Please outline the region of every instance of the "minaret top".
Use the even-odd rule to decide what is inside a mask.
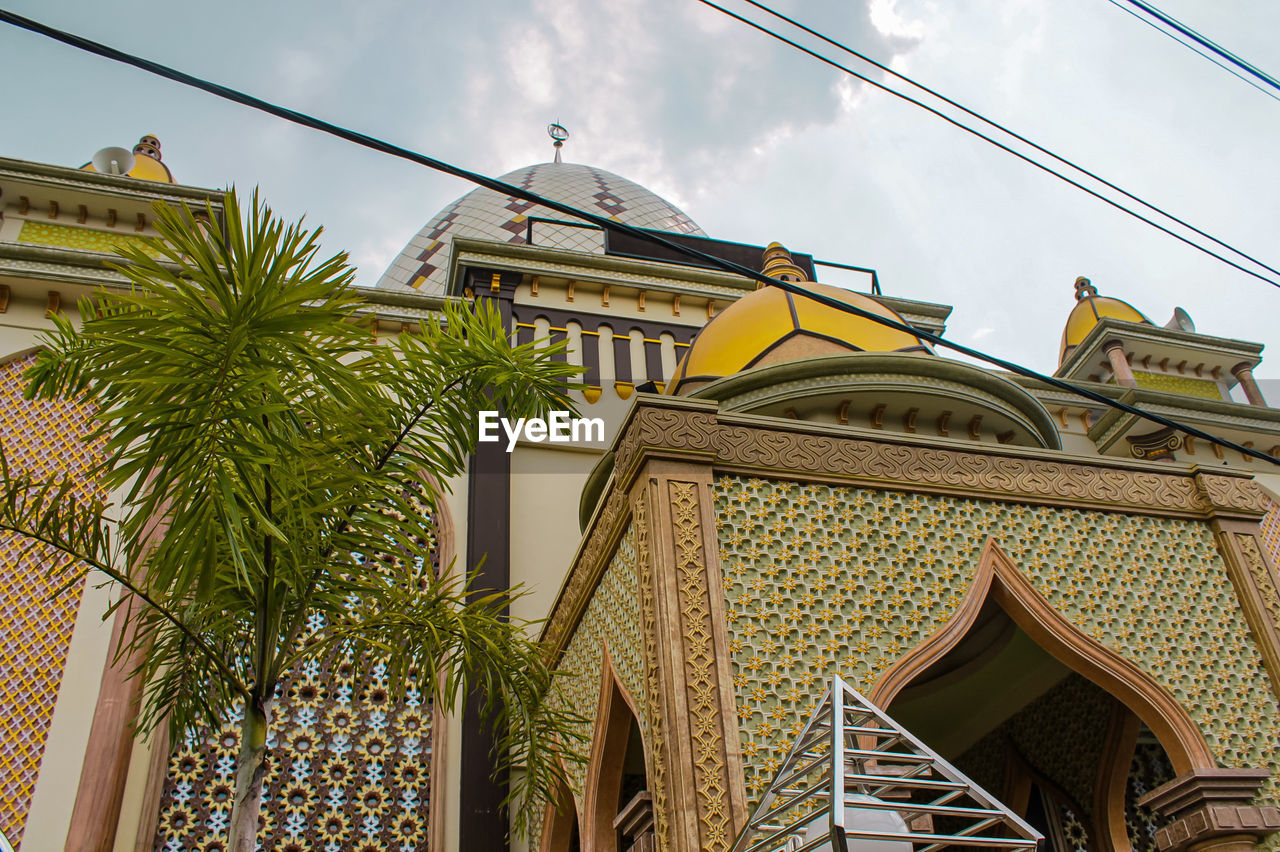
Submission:
[[[548,135],[552,138],[555,151],[554,163],[562,163],[561,154],[561,149],[565,140],[570,136],[569,131],[562,125],[557,122],[550,124],[547,128]]]

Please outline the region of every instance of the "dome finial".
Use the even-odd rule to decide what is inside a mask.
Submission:
[[[777,242],[772,242],[764,250],[763,257],[762,274],[779,280],[793,282],[802,282],[807,280],[805,274],[795,263],[789,251],[781,244]]]
[[[551,124],[547,127],[547,133],[552,138],[555,151],[554,162],[558,164],[562,162],[561,157],[561,149],[565,140],[570,136],[569,131],[557,121]]]
[[[1089,278],[1081,276],[1076,279],[1075,284],[1075,296],[1078,301],[1082,301],[1087,298],[1098,296],[1098,291],[1092,284]]]
[[[140,138],[138,143],[134,146],[133,153],[148,156],[158,161],[162,161],[160,141],[153,135],[149,133]]]

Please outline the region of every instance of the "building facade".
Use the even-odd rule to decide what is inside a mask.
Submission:
[[[265,849],[729,850],[831,676],[838,674],[1045,835],[1052,849],[1252,849],[1280,825],[1275,755],[1280,744],[1280,511],[1276,467],[1041,383],[947,358],[921,338],[589,226],[516,198],[478,188],[433,215],[367,295],[374,332],[387,344],[452,298],[496,301],[517,339],[568,339],[569,358],[585,368],[580,413],[604,420],[604,440],[483,444],[422,530],[435,537],[440,568],[474,572],[487,587],[526,586],[512,613],[546,621],[543,636],[563,674],[555,699],[585,711],[583,760],[530,839],[507,838],[502,784],[489,778],[487,740],[471,708],[445,719],[419,694],[390,696],[376,671],[358,680],[340,658],[293,676],[279,701],[261,838]],[[39,564],[6,564],[0,692],[0,832],[16,849],[216,850],[227,820],[235,729],[192,731],[179,743],[128,733],[136,687],[108,662],[118,625],[101,619],[113,591],[90,584],[52,599]],[[174,184],[153,136],[142,138],[128,176],[0,159],[0,308],[6,452],[33,471],[88,471],[96,450],[82,441],[89,412],[21,400],[22,372],[48,319],[94,287],[123,284],[103,264],[113,246],[146,234],[153,201],[221,205],[221,193]],[[1064,290],[1059,377],[1280,458],[1280,419],[1252,378],[1263,346],[1198,332],[1184,313],[1163,326],[1082,278]],[[818,284],[822,264],[803,254],[709,238],[685,213],[637,184],[598,168],[555,162],[513,171],[506,182],[663,235],[931,334],[943,334],[950,307],[924,302]]]

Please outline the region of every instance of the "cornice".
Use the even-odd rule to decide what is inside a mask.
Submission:
[[[124,290],[130,286],[128,279],[108,265],[124,261],[116,254],[21,243],[0,242],[0,276],[18,277],[53,284]],[[415,322],[440,311],[444,304],[457,300],[449,297],[385,290],[378,288],[355,288],[367,303],[357,310],[358,314],[392,322]]]
[[[957,361],[915,353],[879,352],[860,352],[816,357],[757,368],[716,380],[696,390],[691,397],[720,400],[726,410],[744,410],[750,406],[781,400],[789,396],[819,393],[860,393],[879,390],[919,390],[923,387],[933,389],[939,396],[948,396],[998,412],[1037,436],[1044,446],[1060,450],[1061,442],[1053,417],[1032,394],[1003,374],[998,374]]]
[[[459,282],[462,266],[480,266],[503,270],[548,275],[602,284],[621,284],[649,290],[717,298],[723,301],[733,301],[756,290],[757,282],[740,276],[703,267],[546,247],[455,236],[451,253],[449,282]],[[941,333],[952,310],[952,306],[876,294],[864,294],[900,314],[908,323],[934,333]]]
[[[226,191],[178,184],[169,184],[141,180],[120,175],[107,175],[73,168],[0,157],[0,180],[15,180],[30,184],[60,189],[73,189],[147,202],[178,199],[212,203],[215,209],[222,209]]]
[[[458,281],[462,266],[483,266],[489,268],[549,275],[604,284],[630,284],[648,289],[702,295],[711,292],[730,301],[756,289],[755,282],[738,276],[698,267],[552,248],[459,237],[454,238],[449,281]]]
[[[1138,341],[1167,346],[1171,344],[1209,354],[1218,355],[1224,361],[1246,361],[1256,365],[1264,348],[1264,344],[1228,338],[1222,338],[1196,333],[1103,317],[1090,331],[1056,372],[1055,376],[1064,377],[1079,369],[1081,365],[1097,357],[1105,340],[1112,337],[1120,337],[1129,346]]]
[[[613,478],[594,513],[542,633],[554,658],[564,648],[601,575],[629,515],[627,495],[649,460],[666,459],[707,466],[717,474],[796,479],[848,486],[915,492],[963,498],[1194,520],[1226,519],[1257,520],[1267,510],[1263,492],[1249,473],[1201,466],[1077,456],[1057,451],[1000,446],[951,447],[906,435],[856,433],[851,429],[779,418],[723,413],[708,401],[639,394],[615,437]]]

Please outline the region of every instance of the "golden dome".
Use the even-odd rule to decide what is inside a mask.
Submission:
[[[1130,322],[1152,324],[1148,318],[1127,302],[1116,298],[1099,296],[1096,289],[1087,278],[1081,277],[1075,281],[1077,303],[1071,312],[1064,328],[1060,351],[1060,365],[1104,317]]]
[[[932,349],[917,336],[766,285],[734,302],[714,317],[696,336],[668,385],[667,392],[673,394],[691,391],[704,384],[757,366],[854,351],[920,351],[932,354]],[[806,288],[880,316],[903,323],[901,316],[865,295],[826,285],[805,281]],[[785,261],[775,255],[773,243],[766,252],[766,269],[803,279],[787,254]]]
[[[176,183],[171,172],[162,161],[159,141],[154,135],[143,135],[134,147],[135,164],[126,175],[134,178],[165,183]],[[82,166],[82,170],[97,172],[91,161]]]

